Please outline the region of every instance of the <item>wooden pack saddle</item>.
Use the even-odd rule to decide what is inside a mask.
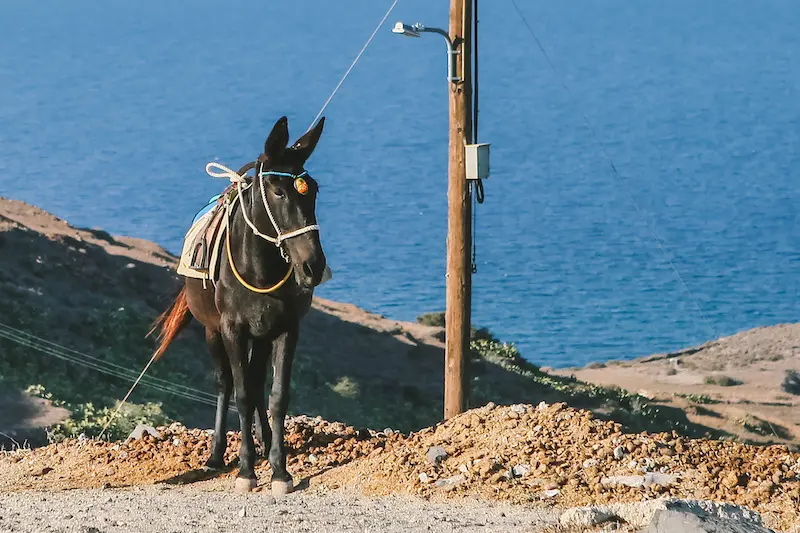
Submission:
[[[221,256],[224,243],[223,239],[227,230],[227,219],[224,201],[227,196],[237,194],[236,186],[232,183],[221,194],[214,196],[202,210],[197,213],[189,230],[185,236],[177,272],[183,276],[211,281],[215,283],[218,279]]]

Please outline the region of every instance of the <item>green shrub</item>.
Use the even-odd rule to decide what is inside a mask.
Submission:
[[[782,383],[782,391],[795,395],[800,395],[800,373],[796,370],[788,369],[786,371],[784,379]]]
[[[99,409],[90,403],[69,407],[72,414],[68,419],[51,429],[48,435],[50,441],[55,442],[68,438],[74,438],[83,434],[89,438],[98,437],[116,408],[106,407]],[[173,421],[163,413],[160,403],[154,403],[138,404],[126,403],[118,412],[104,434],[104,438],[111,440],[125,439],[135,428],[139,424],[144,424],[155,427],[169,424]]]
[[[83,434],[88,438],[98,437],[120,402],[111,407],[98,408],[91,402],[73,405],[54,399],[52,394],[46,391],[42,384],[28,386],[24,393],[50,400],[55,405],[69,410],[71,414],[69,418],[49,429],[47,433],[49,442],[58,442],[66,438],[76,438]],[[138,424],[144,424],[155,427],[170,424],[173,420],[163,413],[161,403],[148,402],[144,404],[127,403],[121,407],[103,436],[110,440],[117,440],[125,438],[133,431]]]
[[[727,376],[721,375],[723,376],[707,376],[705,379],[705,383],[711,385],[716,385],[726,387],[733,386],[737,386],[743,384],[743,382],[739,380]]]
[[[423,325],[434,327],[439,327],[444,328],[446,323],[445,320],[445,312],[433,312],[431,313],[426,313],[416,318],[417,322]],[[478,328],[472,325],[471,329],[470,340],[473,341],[480,340],[493,341],[497,341],[497,339],[488,328]]]
[[[417,322],[423,325],[434,327],[445,327],[445,312],[434,312],[430,313],[426,313],[416,318]]]
[[[683,394],[677,393],[674,395],[684,398],[693,403],[698,404],[717,404],[722,403],[718,400],[717,400],[706,394]]]

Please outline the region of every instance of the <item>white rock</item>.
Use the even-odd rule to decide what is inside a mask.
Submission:
[[[523,477],[529,474],[531,470],[530,466],[526,464],[520,464],[512,467],[512,473],[514,477]]]
[[[434,485],[438,487],[443,487],[455,485],[465,482],[466,478],[462,475],[457,475],[449,478],[437,480]]]
[[[628,476],[612,476],[601,478],[601,485],[622,485],[632,487],[642,487],[645,483],[645,476],[632,475]]]
[[[151,435],[156,438],[160,438],[160,435],[154,427],[143,424],[138,424],[131,434],[130,434],[126,440],[126,442],[133,440],[137,440],[142,438],[146,435]]]

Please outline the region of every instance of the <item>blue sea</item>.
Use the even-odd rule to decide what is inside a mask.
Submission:
[[[508,0],[494,0],[481,5],[481,141],[492,143],[492,175],[486,182],[486,202],[477,209],[477,273],[474,278],[474,322],[517,344],[526,358],[540,365],[568,366],[676,349],[757,326],[800,320],[800,14],[796,0],[660,1],[584,0],[573,2],[517,1],[555,66],[554,72]],[[291,2],[184,0],[1,0],[0,5],[0,195],[28,201],[80,225],[155,240],[176,254],[194,213],[225,184],[204,175],[205,163],[215,160],[236,167],[255,158],[275,120],[287,114],[293,139],[303,133],[389,6],[391,0],[298,0]],[[390,33],[395,20],[447,27],[448,1],[402,0],[328,109],[325,135],[307,167],[322,185],[318,208],[324,247],[335,276],[318,294],[403,320],[444,308],[448,113],[445,46],[438,36],[407,39]]]

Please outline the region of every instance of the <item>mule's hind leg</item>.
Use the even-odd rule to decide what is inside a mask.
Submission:
[[[233,380],[237,409],[240,421],[241,439],[239,458],[240,467],[235,484],[235,491],[240,492],[250,491],[257,486],[257,477],[254,469],[255,449],[252,429],[254,409],[253,392],[247,379],[249,363],[247,345],[247,335],[243,325],[235,323],[235,319],[228,318],[223,315],[221,326],[223,342],[229,359]]]
[[[271,344],[262,340],[254,340],[248,370],[248,377],[253,395],[253,401],[255,408],[255,435],[262,447],[262,457],[268,457],[272,435],[267,416],[265,389],[268,363],[271,355]]]
[[[270,396],[269,415],[272,432],[272,442],[269,454],[269,458],[272,469],[272,489],[274,494],[284,494],[290,492],[293,488],[292,478],[286,469],[286,456],[284,442],[284,421],[288,409],[290,381],[293,357],[298,339],[299,324],[295,324],[289,331],[280,335],[273,343],[273,349],[272,358],[274,370],[274,377]]]
[[[215,420],[215,426],[211,449],[211,455],[205,466],[210,469],[222,469],[224,465],[224,455],[227,445],[227,417],[232,385],[231,369],[220,332],[206,328],[206,339],[215,367],[215,375],[217,395],[217,404]]]

